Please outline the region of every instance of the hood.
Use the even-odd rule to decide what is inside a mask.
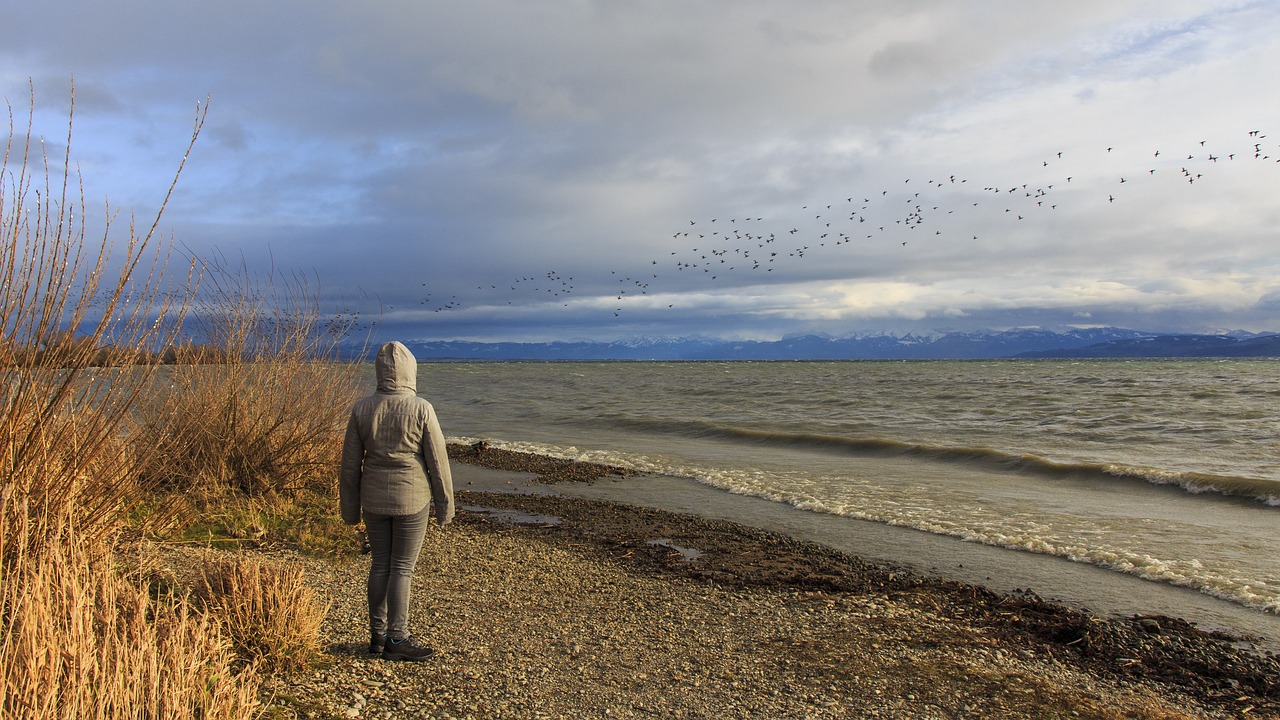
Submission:
[[[377,392],[382,393],[417,393],[416,375],[417,360],[408,348],[399,342],[392,341],[384,344],[378,350],[375,361],[375,367],[377,382]]]

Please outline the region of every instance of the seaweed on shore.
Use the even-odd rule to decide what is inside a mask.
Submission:
[[[597,463],[577,461],[491,447],[487,442],[480,441],[472,444],[450,443],[447,448],[450,459],[492,469],[531,473],[535,474],[534,482],[549,484],[561,482],[589,482],[610,476],[627,476],[637,474],[634,470]]]
[[[836,594],[875,594],[903,604],[931,610],[973,628],[963,640],[1031,657],[1050,657],[1102,677],[1143,681],[1174,688],[1233,712],[1280,712],[1280,658],[1239,646],[1247,639],[1202,630],[1180,619],[1157,616],[1103,618],[1042,599],[1030,591],[1004,595],[979,586],[918,575],[901,568],[875,564],[822,545],[729,522],[610,502],[529,494],[461,492],[467,503],[560,518],[559,524],[503,526],[504,530],[597,548],[637,571],[681,576],[727,585],[764,587]],[[464,512],[462,522],[492,525],[495,521]],[[700,553],[695,560],[677,550],[692,547]],[[528,467],[506,467],[532,472]]]

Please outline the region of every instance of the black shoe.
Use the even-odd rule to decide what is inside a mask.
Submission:
[[[382,653],[387,640],[387,635],[384,633],[371,632],[370,638],[370,642],[368,650],[369,654],[377,654]]]
[[[388,637],[382,652],[382,658],[388,660],[423,661],[436,654],[434,649],[416,644],[411,637],[406,637],[398,641]]]

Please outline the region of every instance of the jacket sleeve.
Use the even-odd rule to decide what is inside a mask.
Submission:
[[[361,518],[361,504],[360,499],[362,470],[364,455],[364,448],[354,411],[349,417],[344,437],[339,474],[340,511],[343,522],[349,525],[359,524]]]
[[[433,514],[438,524],[442,526],[448,524],[454,516],[453,487],[446,442],[435,412],[432,407],[427,414],[427,432],[423,434],[427,445],[423,450],[431,488],[433,506]]]

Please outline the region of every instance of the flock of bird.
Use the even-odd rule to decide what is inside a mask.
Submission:
[[[1098,150],[1089,157],[1072,157],[1072,153],[1057,152],[1039,161],[1035,181],[981,184],[950,173],[929,179],[904,178],[902,182],[867,193],[847,194],[834,202],[801,206],[791,222],[780,226],[760,216],[688,219],[661,244],[679,247],[629,272],[609,271],[610,295],[600,291],[600,277],[592,285],[593,298],[613,298],[609,306],[615,317],[621,315],[630,300],[675,287],[689,287],[691,275],[708,284],[754,273],[763,278],[778,269],[819,258],[834,249],[876,243],[903,248],[919,240],[946,241],[961,233],[977,241],[976,227],[991,228],[992,215],[1010,222],[1026,221],[1038,214],[1055,212],[1066,203],[1094,202],[1104,207],[1122,203],[1136,186],[1169,176],[1194,187],[1235,163],[1261,161],[1280,163],[1280,147],[1262,131],[1249,131],[1249,145],[1225,150],[1206,140],[1192,142],[1176,151],[1153,148],[1121,155],[1114,146]],[[552,271],[476,286],[477,295],[486,306],[557,302],[568,306],[578,286],[575,278]],[[428,294],[418,303],[425,309],[440,313],[464,307],[463,301],[456,295],[441,303]]]

